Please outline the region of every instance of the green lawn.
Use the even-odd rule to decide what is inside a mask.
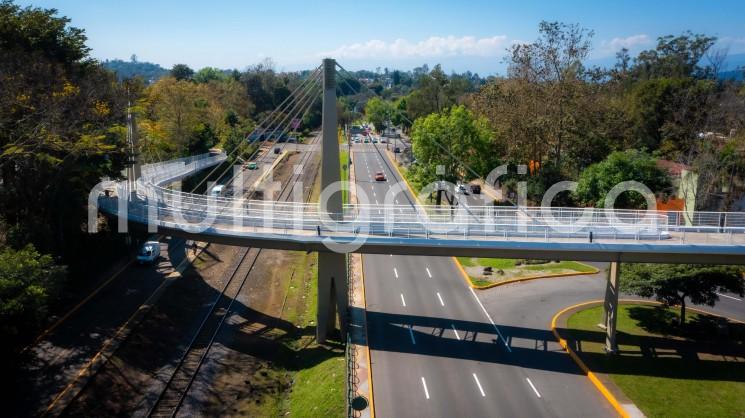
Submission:
[[[568,319],[568,330],[560,330],[562,336],[568,339],[570,345],[581,347],[578,352],[591,370],[608,374],[618,387],[649,417],[677,416],[696,417],[745,417],[745,325],[730,323],[728,336],[717,334],[716,317],[691,313],[687,315],[688,323],[682,332],[670,324],[676,320],[678,310],[645,305],[621,305],[618,318],[618,336],[620,356],[608,356],[602,353],[604,335],[597,326],[601,318],[601,307],[595,307],[577,312]]]
[[[561,273],[593,273],[597,270],[593,267],[582,263],[572,261],[551,262],[542,264],[524,264],[518,265],[519,260],[513,259],[485,258],[458,257],[458,260],[467,272],[472,283],[478,286],[484,286],[496,282],[519,278],[538,276]],[[483,267],[492,267],[494,272],[490,275],[483,275]],[[503,275],[499,273],[499,270],[503,271]]]
[[[289,411],[291,417],[344,417],[345,403],[345,359],[343,355],[329,358],[309,368],[302,369],[295,374],[293,387],[289,400]]]

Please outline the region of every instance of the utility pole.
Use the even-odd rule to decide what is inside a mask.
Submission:
[[[346,338],[348,300],[347,265],[346,254],[333,252],[319,252],[317,306],[317,322],[316,337],[318,342],[324,342],[333,332],[336,322],[336,314],[338,311],[342,342]],[[322,142],[321,187],[322,190],[340,181],[339,146],[337,126],[336,91],[336,63],[334,59],[326,58],[323,63]],[[342,196],[340,192],[334,194],[325,202],[321,202],[321,210],[331,214],[331,217],[340,220],[343,214]]]
[[[129,159],[126,172],[127,176],[127,182],[129,186],[130,197],[135,199],[137,190],[137,181],[141,176],[141,167],[136,154],[137,144],[136,120],[134,115],[131,111],[131,105],[128,101],[127,110],[127,141],[129,148]]]

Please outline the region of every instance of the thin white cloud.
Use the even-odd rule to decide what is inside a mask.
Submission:
[[[469,36],[460,37],[450,36],[445,37],[433,36],[421,41],[415,42],[404,39],[397,39],[391,42],[379,40],[371,40],[361,43],[356,43],[343,45],[331,51],[323,52],[318,56],[332,56],[336,58],[361,59],[378,58],[441,57],[458,56],[501,56],[509,42],[505,35],[480,38]]]
[[[633,49],[650,45],[652,42],[651,38],[646,34],[637,34],[625,37],[616,37],[610,40],[603,40],[600,44],[598,51],[601,55],[612,55],[624,48],[631,50]]]

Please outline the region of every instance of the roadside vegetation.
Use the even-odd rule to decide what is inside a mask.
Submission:
[[[487,286],[491,284],[514,279],[520,279],[535,278],[559,275],[584,274],[597,273],[597,269],[593,267],[579,262],[523,259],[502,259],[457,257],[458,261],[467,273],[472,284],[476,286]]]
[[[590,67],[585,62],[592,50],[593,31],[574,24],[541,21],[537,40],[510,46],[506,59],[508,74],[485,79],[469,74],[444,74],[440,67],[414,69],[411,85],[402,87],[388,72],[377,75],[377,79],[392,80],[392,87],[367,102],[366,116],[378,128],[389,120],[409,133],[416,163],[409,168],[410,180],[416,189],[435,180],[464,181],[486,177],[493,168],[506,163],[509,172],[492,185],[503,190],[506,203],[516,204],[517,182],[527,181],[527,204],[540,205],[544,192],[557,181],[579,181],[577,190],[556,195],[553,205],[603,207],[606,193],[618,182],[632,180],[645,184],[665,203],[668,199],[692,201],[688,210],[730,210],[745,190],[745,122],[741,116],[745,110],[745,89],[741,81],[719,78],[727,53],[718,47],[716,37],[688,32],[659,37],[655,46],[632,57],[626,49],[617,50],[617,64],[609,68]],[[647,203],[634,192],[621,194],[616,207],[644,209]],[[683,191],[678,185],[681,168],[695,174],[695,186]],[[519,165],[527,166],[527,174],[517,174]],[[445,174],[435,174],[438,164],[445,167]]]
[[[745,409],[745,350],[745,325],[697,312],[688,314],[688,324],[683,328],[676,325],[681,321],[677,309],[651,305],[621,304],[618,315],[618,333],[619,355],[607,356],[603,350],[605,334],[596,326],[601,321],[602,307],[589,308],[575,313],[568,319],[568,329],[561,331],[572,347],[577,347],[579,355],[592,371],[606,375],[649,417],[682,416],[739,417]]]
[[[128,158],[126,115],[132,113],[136,125],[138,158],[144,163],[197,154],[216,146],[229,152],[240,146],[239,155],[247,156],[255,148],[244,140],[257,122],[273,111],[310,72],[277,72],[270,59],[241,71],[207,67],[196,71],[180,63],[169,70],[136,60],[99,63],[91,57],[85,30],[71,26],[69,18],[57,15],[57,10],[19,6],[8,0],[0,0],[0,185],[0,252],[10,265],[44,265],[39,274],[19,279],[12,268],[0,271],[0,320],[5,352],[14,353],[33,340],[45,325],[91,290],[113,264],[128,256],[144,234],[120,235],[104,216],[97,219],[99,234],[87,234],[87,202],[89,190],[103,178],[120,179]],[[320,125],[320,100],[298,126],[299,136]],[[13,355],[3,356],[0,366],[16,364]]]

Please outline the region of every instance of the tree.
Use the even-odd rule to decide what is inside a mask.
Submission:
[[[90,59],[84,31],[68,26],[69,19],[56,16],[56,11],[29,7],[23,9],[8,1],[2,1],[0,7],[0,133],[0,219],[6,223],[14,244],[19,248],[30,242],[42,252],[64,257],[66,263],[77,260],[84,254],[86,207],[88,192],[103,176],[118,177],[125,161],[125,132],[120,124],[125,120],[127,92],[114,76]]]
[[[587,58],[591,48],[591,39],[594,33],[575,24],[542,21],[539,25],[539,38],[531,44],[516,44],[508,49],[508,72],[512,78],[521,80],[529,86],[532,94],[542,110],[541,136],[548,145],[556,167],[562,169],[562,156],[565,149],[567,138],[571,136],[574,127],[572,123],[575,116],[573,103],[578,96],[584,73],[583,61]]]
[[[725,291],[736,293],[741,296],[745,295],[745,280],[741,268],[732,266],[720,266],[677,264],[627,264],[621,271],[621,290],[643,297],[653,297],[666,306],[680,305],[679,325],[683,325],[685,321],[686,297],[694,304],[705,304],[713,307],[719,299],[717,293]]]
[[[716,77],[716,73],[711,72],[711,68],[699,66],[703,58],[714,44],[718,38],[692,33],[688,31],[678,36],[669,35],[658,38],[656,49],[641,51],[636,59],[632,70],[636,78],[645,78],[668,77],[672,78],[691,77],[699,78]]]
[[[384,129],[386,121],[390,120],[393,114],[393,107],[391,103],[382,99],[377,97],[373,97],[365,104],[365,114],[367,118],[375,127],[378,131],[382,131]]]
[[[185,64],[175,64],[171,70],[171,76],[175,78],[175,79],[179,81],[184,80],[189,80],[193,78],[194,72],[192,69]]]
[[[590,166],[580,175],[575,196],[582,204],[603,207],[605,196],[616,185],[625,181],[636,181],[645,185],[654,192],[661,192],[670,187],[670,180],[666,172],[658,167],[654,158],[648,154],[634,150],[612,152],[604,161]],[[644,208],[646,201],[640,193],[634,192],[624,192],[616,200],[615,207],[640,209]]]
[[[57,266],[49,255],[40,255],[31,244],[19,250],[5,248],[0,251],[0,333],[4,340],[4,350],[15,348],[20,343],[26,328],[38,329],[46,319],[50,302],[54,301],[62,287],[66,274],[65,266]]]
[[[461,178],[469,179],[475,177],[471,170],[482,176],[495,165],[498,154],[487,152],[492,137],[492,133],[485,118],[475,116],[463,106],[453,106],[452,108],[416,120],[412,128],[411,135],[413,152],[417,160],[417,164],[411,167],[415,182],[421,186],[437,180],[436,168],[439,164],[445,166],[446,173],[442,178],[453,182]]]
[[[194,74],[193,80],[198,83],[207,83],[211,81],[225,80],[229,77],[225,72],[219,69],[212,67],[204,67]]]

